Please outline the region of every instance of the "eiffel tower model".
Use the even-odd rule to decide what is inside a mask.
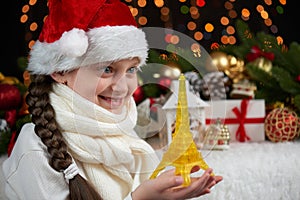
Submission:
[[[186,186],[190,185],[191,181],[190,175],[191,171],[194,166],[198,166],[204,170],[208,169],[209,167],[203,159],[202,154],[198,150],[196,145],[193,139],[192,133],[190,131],[190,122],[188,110],[187,96],[186,93],[185,77],[182,73],[179,78],[178,105],[177,103],[176,118],[175,130],[172,136],[172,141],[167,151],[164,153],[161,161],[150,177],[150,179],[156,178],[160,171],[164,169],[168,166],[175,166],[175,175],[181,175],[184,179],[182,186]]]

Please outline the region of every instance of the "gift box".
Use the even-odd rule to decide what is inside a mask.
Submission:
[[[206,124],[208,126],[213,123],[217,120],[221,120],[223,124],[226,124],[230,133],[230,142],[260,142],[265,140],[265,129],[264,125],[265,113],[265,101],[262,99],[253,100],[255,99],[228,99],[226,100],[220,100],[206,101],[210,105],[205,108]]]

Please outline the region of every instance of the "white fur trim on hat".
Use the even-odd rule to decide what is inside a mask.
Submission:
[[[54,72],[62,72],[97,63],[117,61],[123,59],[137,57],[140,59],[140,65],[144,65],[148,56],[148,45],[144,32],[134,26],[102,26],[104,27],[94,28],[86,32],[78,29],[73,29],[69,32],[65,32],[59,40],[52,43],[48,43],[37,41],[30,52],[30,57],[28,66],[28,70],[33,74],[50,74]],[[86,41],[86,35],[88,39],[88,44]]]

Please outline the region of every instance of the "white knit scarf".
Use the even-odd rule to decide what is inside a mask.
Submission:
[[[56,114],[56,119],[63,134],[63,136],[74,159],[82,168],[84,176],[93,183],[100,194],[105,199],[117,200],[122,199],[130,193],[135,186],[133,185],[135,176],[139,175],[140,182],[147,179],[159,162],[155,152],[150,145],[136,135],[133,129],[136,124],[137,116],[136,106],[133,97],[123,110],[122,114],[118,115],[112,113],[85,99],[63,84],[53,84],[53,92],[50,93],[50,100]]]

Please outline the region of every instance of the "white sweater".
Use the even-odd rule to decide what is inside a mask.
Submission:
[[[137,112],[133,97],[120,115],[113,114],[89,101],[85,99],[66,86],[59,84],[54,86],[54,90],[50,95],[50,99],[56,114],[56,119],[61,130],[69,151],[80,170],[80,174],[91,182],[102,197],[106,200],[121,200],[125,198],[143,181],[147,179],[155,168],[159,161],[152,147],[147,143],[136,135],[133,129],[136,123]],[[10,157],[3,164],[3,171],[6,182],[5,192],[9,199],[35,200],[48,199],[62,200],[67,198],[69,191],[67,183],[62,172],[55,171],[48,163],[49,157],[46,147],[41,141],[34,131],[34,124],[25,124],[22,129]]]
[[[4,188],[5,194],[1,194],[1,197],[12,200],[47,200],[51,199],[58,200],[65,200],[69,194],[69,188],[64,178],[63,173],[59,173],[52,168],[48,163],[48,160],[46,146],[41,141],[34,131],[34,124],[29,123],[24,125],[18,139],[11,156],[3,162],[2,168],[4,181]],[[124,200],[130,200],[131,198],[130,193]],[[80,170],[80,174],[84,176],[81,169]]]
[[[34,131],[34,124],[30,123],[24,125],[19,135],[11,155],[8,159],[4,161],[2,168],[4,177],[6,182],[5,187],[5,193],[8,199],[15,200],[21,199],[24,200],[46,200],[50,199],[61,200],[66,199],[69,193],[69,188],[63,174],[56,171],[49,165],[48,160],[46,146],[41,141]]]

